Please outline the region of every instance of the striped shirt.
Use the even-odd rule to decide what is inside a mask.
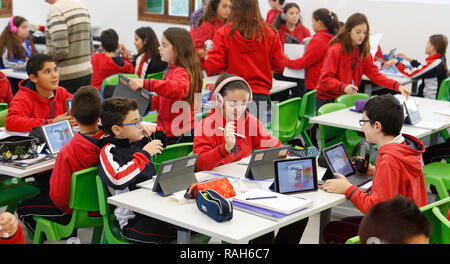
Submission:
[[[55,59],[59,68],[60,76],[60,81],[76,79],[92,74],[91,56],[93,48],[92,43],[92,37],[89,12],[82,4],[74,0],[59,0],[50,7],[47,17],[46,42],[47,48],[47,53]]]

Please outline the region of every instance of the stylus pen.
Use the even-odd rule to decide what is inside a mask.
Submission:
[[[237,133],[233,132],[233,134],[242,138],[247,138],[245,136]],[[220,127],[218,127],[218,129],[224,131],[224,128]]]
[[[279,196],[268,196],[266,197],[260,197],[246,198],[246,200],[252,200],[263,199],[267,199],[276,198]]]

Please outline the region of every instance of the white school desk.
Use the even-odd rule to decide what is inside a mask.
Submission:
[[[279,80],[273,79],[272,89],[270,90],[270,94],[272,94],[286,90],[291,88],[296,87],[297,83],[296,82],[292,82]],[[214,75],[203,79],[205,80],[207,84],[211,84],[209,83],[215,84],[216,81],[219,76],[220,75]]]
[[[4,73],[7,77],[11,78],[22,79],[20,80],[27,79],[28,79],[28,74],[24,71],[16,71],[12,69],[0,69],[0,71]]]
[[[405,86],[411,84],[411,86],[409,89],[411,93],[418,93],[414,89],[418,88],[417,87],[417,80],[409,78],[409,77],[399,74],[393,74],[383,73],[381,70],[381,73],[385,75],[389,78],[394,80],[398,82],[402,85]],[[370,96],[375,91],[382,89],[388,89],[383,87],[379,86],[371,81],[366,75],[363,75],[362,78],[363,81],[366,81],[364,87],[364,93],[368,94]]]
[[[420,138],[427,136],[439,131],[450,127],[450,117],[443,115],[434,113],[435,110],[439,109],[450,108],[450,102],[415,97],[421,115],[423,120],[442,123],[442,126],[437,129],[429,129],[419,128],[409,125],[403,125],[401,132]],[[362,132],[362,128],[359,124],[359,122],[362,118],[362,113],[350,111],[348,107],[344,109],[311,118],[309,122],[357,131]]]
[[[322,235],[323,228],[329,222],[332,207],[343,203],[347,200],[345,195],[328,193],[319,189],[318,191],[301,193],[294,195],[313,201],[312,205],[301,211],[288,216],[279,221],[275,221],[234,209],[233,212],[233,218],[229,221],[219,223],[208,217],[198,209],[195,200],[184,200],[180,203],[176,202],[169,197],[163,197],[149,189],[142,188],[133,191],[118,195],[112,196],[108,198],[108,203],[121,207],[131,209],[129,210],[173,224],[180,228],[178,232],[178,243],[188,243],[190,230],[231,243],[246,243],[250,240],[310,216],[320,213],[321,216],[320,225],[319,241],[323,242]],[[216,168],[210,172],[241,178],[239,181],[245,182],[249,189],[259,185],[261,187],[268,187],[268,181],[258,182],[252,182],[243,179],[247,165],[239,165],[237,161]],[[236,179],[229,179],[238,194],[240,188]],[[326,170],[318,166],[318,178],[321,179]],[[200,182],[205,175],[200,173],[195,173]]]

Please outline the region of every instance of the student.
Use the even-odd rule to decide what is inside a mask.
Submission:
[[[100,90],[103,80],[108,77],[115,74],[122,73],[127,73],[131,74],[134,73],[134,69],[133,65],[129,62],[125,60],[120,56],[118,56],[119,44],[119,37],[114,29],[107,29],[101,33],[100,38],[101,44],[101,48],[105,51],[98,53],[94,54],[91,59],[91,62],[93,70],[91,85],[96,87],[99,91]]]
[[[307,90],[314,90],[317,86],[323,64],[323,61],[329,47],[329,42],[338,31],[339,29],[339,21],[337,15],[325,8],[321,8],[314,11],[312,15],[312,25],[315,33],[308,45],[302,57],[295,60],[289,60],[287,66],[292,69],[305,69],[305,86]]]
[[[193,150],[194,153],[198,154],[197,167],[198,170],[210,170],[218,166],[237,161],[251,154],[254,149],[262,149],[282,146],[282,143],[277,139],[269,134],[258,119],[246,110],[246,106],[252,99],[252,92],[249,84],[242,78],[238,76],[225,73],[220,76],[216,83],[212,98],[215,108],[196,127]],[[288,226],[281,228],[275,239],[275,243],[289,243],[298,244],[308,220],[309,219],[303,219]],[[254,243],[271,243],[273,238],[273,231],[252,241]],[[246,137],[236,136],[235,132]]]
[[[448,76],[448,69],[446,61],[446,50],[448,45],[448,41],[447,37],[441,34],[439,34],[430,36],[425,48],[425,52],[428,56],[424,65],[402,53],[397,54],[397,57],[402,58],[410,62],[412,68],[409,69],[397,59],[393,59],[385,63],[385,66],[389,68],[390,66],[395,64],[398,70],[405,75],[411,78],[422,79],[422,83],[419,87],[418,96],[433,99],[437,99],[437,97],[441,82]]]
[[[10,82],[7,77],[3,72],[0,72],[0,103],[5,103],[10,104],[11,101],[13,97],[11,86]]]
[[[227,24],[216,32],[213,42],[214,46],[208,53],[208,57],[205,63],[205,69],[208,75],[213,75],[225,72],[238,75],[245,79],[251,86],[253,91],[253,100],[256,104],[256,114],[252,111],[263,123],[267,122],[267,118],[261,119],[259,109],[264,107],[267,103],[267,98],[270,94],[272,87],[272,71],[280,72],[284,69],[287,59],[285,58],[281,44],[276,32],[271,26],[265,23],[259,12],[259,5],[257,0],[243,0],[233,2],[231,15]]]
[[[323,66],[317,87],[317,93],[316,110],[327,103],[334,102],[337,97],[343,94],[353,94],[357,93],[363,74],[367,76],[373,82],[383,87],[397,91],[407,96],[409,92],[406,88],[396,81],[388,78],[379,72],[378,67],[374,64],[372,56],[370,53],[370,47],[369,36],[370,34],[368,21],[365,15],[360,13],[355,13],[349,17],[344,25],[339,32],[330,42],[331,47],[329,48],[325,57]]]
[[[205,42],[209,40],[212,41],[214,37],[216,31],[225,24],[231,12],[231,0],[210,0],[208,4],[207,8],[205,12],[200,18],[197,23],[195,30],[195,38],[193,35],[194,44],[198,54],[201,59],[202,63],[203,63],[209,49]]]
[[[4,29],[0,37],[0,51],[2,55],[2,66],[8,68],[20,70],[25,70],[26,62],[31,56],[38,53],[35,47],[31,37],[29,33],[29,25],[26,19],[20,16],[12,16],[9,21],[7,25]]]
[[[427,204],[427,196],[422,165],[422,154],[426,148],[420,140],[407,134],[400,134],[404,119],[403,106],[390,94],[372,97],[364,106],[362,118],[360,122],[367,142],[378,145],[378,155],[375,162],[376,166],[370,165],[366,174],[373,177],[373,181],[370,194],[349,183],[346,177],[338,173],[334,174],[338,179],[327,180],[320,188],[333,193],[343,193],[365,215],[374,205],[392,198],[399,194],[411,199],[420,207]],[[361,218],[357,217],[336,222],[330,222],[324,230],[325,239],[329,242],[344,243],[347,239],[356,235],[358,226]]]
[[[278,30],[279,37],[282,45],[286,43],[292,43],[291,39],[295,39],[298,43],[302,43],[303,39],[311,36],[309,29],[302,24],[302,20],[300,14],[300,7],[295,3],[287,3],[281,10],[277,17],[273,23],[274,28]],[[286,37],[287,33],[290,37]]]
[[[268,12],[267,14],[266,21],[269,24],[273,24],[273,23],[280,12],[280,11],[282,8],[285,1],[286,0],[269,0],[269,4],[271,8]]]
[[[69,223],[72,216],[72,210],[69,206],[69,199],[72,173],[95,166],[99,165],[99,157],[100,151],[104,144],[103,137],[104,133],[97,125],[100,115],[102,100],[98,91],[95,86],[83,86],[77,90],[72,99],[72,113],[79,125],[80,130],[58,153],[50,179],[50,190],[48,194],[41,194],[32,198],[22,201],[17,208],[17,213],[20,219],[29,230],[35,233],[36,222],[32,216],[41,216],[54,222],[64,225]]]
[[[8,212],[3,212],[5,213],[0,213],[0,244],[25,244],[25,239],[22,227],[14,215]]]
[[[27,64],[26,69],[30,79],[22,80],[19,84],[19,90],[9,105],[5,123],[6,130],[17,132],[27,132],[37,126],[69,119],[69,121],[73,127],[76,123],[75,119],[66,112],[66,99],[72,98],[72,94],[68,93],[64,88],[58,86],[59,78],[59,73],[54,59],[48,55],[44,54],[36,54],[31,57]]]
[[[194,94],[201,93],[203,82],[202,74],[200,66],[200,62],[196,54],[192,38],[187,30],[180,28],[171,27],[164,31],[159,49],[162,61],[169,63],[169,68],[165,75],[164,80],[146,79],[130,79],[130,87],[135,90],[142,88],[158,94],[152,97],[152,110],[159,110],[157,120],[158,130],[163,130],[167,135],[167,144],[172,144],[186,142],[193,142],[194,123],[195,119],[194,112],[198,106],[194,106]]]
[[[431,226],[427,218],[419,209],[412,199],[405,198],[400,194],[391,199],[373,206],[364,217],[361,222],[358,233],[360,238],[361,244],[428,244],[431,233]]]
[[[156,172],[152,162],[152,156],[156,154],[160,154],[163,149],[163,145],[160,140],[153,140],[148,136],[156,130],[144,130],[138,110],[138,104],[134,99],[122,98],[109,98],[103,102],[101,113],[101,119],[105,132],[112,136],[108,139],[108,143],[101,150],[100,157],[99,176],[108,187],[113,190],[112,195],[115,195],[137,189],[136,184],[151,179]],[[172,239],[176,238],[176,229],[171,225],[163,222],[131,211],[121,207],[115,209],[114,213],[120,226],[120,231],[123,237],[129,241],[141,243],[165,243]],[[145,137],[141,136],[144,132]]]

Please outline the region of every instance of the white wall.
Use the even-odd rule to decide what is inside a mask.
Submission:
[[[450,13],[450,5],[410,3],[401,3],[385,1],[359,0],[287,0],[286,2],[294,1],[301,6],[304,23],[312,32],[311,21],[311,13],[318,8],[325,7],[337,13],[341,21],[345,21],[353,12],[364,12],[368,17],[372,33],[383,32],[384,36],[381,43],[384,52],[396,47],[398,52],[403,52],[422,61],[426,58],[424,52],[425,44],[431,34],[441,33],[450,38],[450,28],[447,17]],[[133,43],[134,30],[141,26],[151,26],[159,38],[168,26],[178,26],[188,29],[188,26],[142,21],[137,21],[137,0],[80,0],[90,11],[93,25],[99,26],[101,31],[108,28],[114,28],[120,36],[120,42],[125,43],[130,50],[135,50]],[[49,5],[43,0],[13,0],[13,14],[26,17],[32,24],[45,24],[46,15]],[[270,7],[267,0],[259,0],[261,12],[264,19]],[[8,18],[2,18],[0,22],[0,30],[8,23]],[[450,52],[446,52],[449,58]]]

